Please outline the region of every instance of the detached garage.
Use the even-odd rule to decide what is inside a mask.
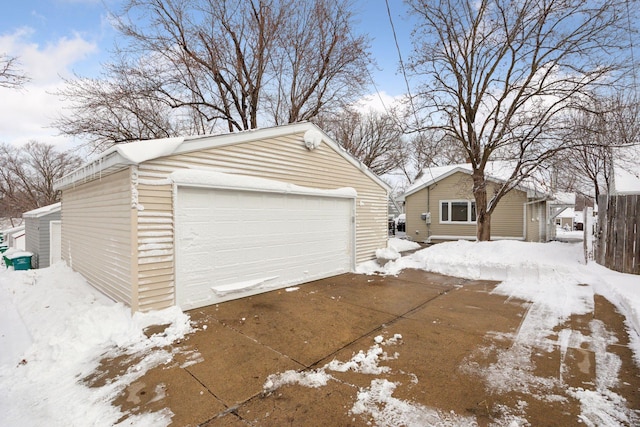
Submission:
[[[135,310],[159,309],[176,304],[186,310],[352,271],[357,263],[375,258],[375,249],[386,246],[387,230],[386,214],[388,186],[314,125],[301,123],[291,125],[230,134],[145,141],[113,147],[94,161],[60,180],[57,185],[62,191],[62,258],[94,286],[114,299],[128,304]]]

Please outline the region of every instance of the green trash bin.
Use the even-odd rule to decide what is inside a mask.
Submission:
[[[3,256],[4,263],[7,268],[11,266],[12,264],[12,260],[8,258],[5,256]]]
[[[31,263],[32,255],[24,254],[19,255],[21,256],[15,256],[11,259],[11,263],[13,266],[14,270],[29,270],[31,267]]]

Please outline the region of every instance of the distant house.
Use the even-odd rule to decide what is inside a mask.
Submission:
[[[317,127],[309,122],[289,125],[221,135],[208,135],[137,142],[116,146],[100,155],[97,159],[59,180],[55,186],[62,191],[62,255],[64,260],[103,293],[140,311],[164,308],[175,304],[186,310],[352,271],[357,263],[375,258],[376,249],[386,247],[388,231],[388,186]]]
[[[424,169],[420,178],[404,193],[406,220],[406,235],[414,241],[434,242],[465,239],[475,240],[477,229],[475,201],[472,192],[471,164],[461,164]],[[511,239],[541,242],[549,241],[556,235],[551,204],[553,196],[542,188],[530,182],[526,182],[504,195],[491,216],[491,239]],[[504,182],[501,168],[504,164],[494,162],[487,165],[488,192],[489,198],[494,188]],[[557,207],[555,213],[561,212]]]
[[[570,230],[576,229],[576,214],[575,210],[576,204],[576,194],[567,192],[555,192],[550,200],[548,201],[549,215],[550,220],[554,222],[556,226]],[[580,224],[582,224],[582,220],[580,216]]]
[[[563,228],[563,229],[572,230],[576,229],[576,211],[572,208],[566,208],[557,215],[555,220],[556,226]]]
[[[32,264],[33,268],[44,268],[49,266],[53,262],[60,260],[61,243],[60,238],[61,203],[56,203],[51,205],[46,206],[27,212],[23,214],[26,236],[25,247],[26,251],[33,253]]]
[[[23,223],[22,225],[2,230],[2,235],[3,237],[2,242],[8,246],[11,247],[22,250],[25,250],[25,227]]]

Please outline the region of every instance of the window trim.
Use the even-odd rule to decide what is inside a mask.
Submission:
[[[475,201],[466,199],[448,199],[444,200],[439,200],[439,222],[442,224],[477,224],[477,220],[472,220],[472,214],[473,206],[475,206]],[[452,203],[467,203],[467,221],[456,221],[452,220]],[[447,202],[447,214],[448,220],[443,220],[443,204]],[[476,219],[477,217],[477,210],[476,212]]]

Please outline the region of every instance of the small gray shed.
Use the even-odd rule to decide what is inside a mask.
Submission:
[[[60,233],[61,205],[59,202],[54,204],[46,206],[24,213],[25,227],[26,235],[25,250],[33,253],[32,264],[32,268],[44,268],[50,266],[52,257],[59,259],[60,248]]]

